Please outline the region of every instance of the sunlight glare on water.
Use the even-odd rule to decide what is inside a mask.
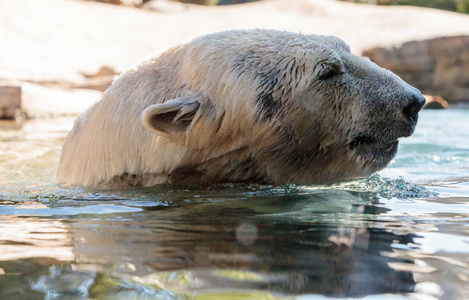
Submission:
[[[0,291],[0,299],[85,299],[92,298],[133,299],[137,298],[160,299],[282,299],[286,297],[298,299],[469,299],[469,110],[455,109],[444,111],[423,111],[415,135],[401,141],[399,153],[389,167],[368,179],[344,182],[328,186],[303,186],[287,185],[279,187],[231,184],[213,186],[209,188],[174,188],[165,186],[117,191],[104,191],[58,185],[53,183],[62,143],[74,120],[68,118],[27,121],[22,123],[0,122]]]

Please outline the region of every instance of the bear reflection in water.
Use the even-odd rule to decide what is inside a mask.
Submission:
[[[74,245],[73,252],[78,261],[72,267],[65,267],[62,274],[70,276],[63,279],[65,284],[74,273],[79,280],[93,280],[94,292],[99,291],[108,296],[131,290],[138,294],[158,290],[173,293],[202,293],[220,289],[228,291],[259,291],[290,295],[319,294],[337,297],[359,297],[374,294],[390,293],[397,294],[412,292],[415,283],[411,272],[395,270],[390,267],[396,262],[413,265],[413,262],[386,255],[393,252],[392,245],[413,243],[413,234],[399,235],[392,233],[401,224],[388,222],[382,223],[373,218],[383,210],[371,204],[350,205],[350,198],[354,196],[347,192],[330,191],[311,195],[262,196],[246,200],[225,200],[215,197],[206,197],[197,204],[197,200],[169,199],[165,202],[155,202],[155,206],[142,206],[145,211],[126,214],[114,219],[79,218],[68,224]],[[46,291],[60,284],[62,277],[55,274],[36,281],[35,289]],[[366,224],[373,224],[372,228],[367,228]],[[130,284],[131,277],[135,285]]]

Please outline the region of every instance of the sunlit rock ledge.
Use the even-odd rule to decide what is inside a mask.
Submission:
[[[112,82],[112,77],[91,80],[82,74],[95,74],[103,66],[108,66],[119,73],[146,57],[162,51],[171,46],[210,32],[232,29],[271,28],[311,34],[336,35],[345,40],[356,54],[361,54],[366,48],[398,46],[406,42],[448,36],[469,35],[469,16],[440,10],[403,6],[384,6],[364,5],[331,0],[267,0],[238,5],[208,7],[188,5],[181,9],[152,11],[131,7],[111,5],[89,1],[57,0],[5,0],[0,3],[0,44],[4,45],[0,59],[0,86],[3,81],[26,82],[46,85],[50,88],[70,89],[76,87],[102,90]],[[4,96],[0,101],[1,110],[8,110],[4,103],[12,103]],[[91,101],[80,101],[79,111],[86,109]],[[56,115],[55,111],[47,115]],[[40,106],[40,99],[35,102]],[[90,93],[89,97],[97,98]]]

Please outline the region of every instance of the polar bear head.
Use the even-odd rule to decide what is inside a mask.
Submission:
[[[102,96],[100,100],[77,120],[64,145],[57,175],[57,181],[75,185],[96,186],[145,186],[161,183],[202,183],[239,182],[320,184],[368,176],[386,166],[396,154],[399,138],[411,136],[415,128],[418,114],[425,101],[421,93],[390,72],[365,59],[352,54],[348,46],[339,37],[306,35],[274,30],[246,30],[242,31],[228,31],[204,36],[148,59],[120,76]]]
[[[411,136],[415,128],[419,112],[425,101],[420,92],[406,83],[393,73],[380,67],[366,59],[352,54],[348,45],[337,37],[327,36],[304,35],[270,30],[232,31],[210,35],[197,39],[184,47],[177,49],[179,62],[176,67],[179,77],[193,92],[147,107],[143,115],[143,124],[154,133],[187,146],[220,153],[215,147],[225,147],[227,137],[244,141],[235,147],[245,149],[242,160],[252,162],[252,167],[260,169],[255,175],[276,183],[325,183],[366,176],[385,167],[397,153],[399,138]],[[201,165],[195,162],[194,167],[206,172]]]

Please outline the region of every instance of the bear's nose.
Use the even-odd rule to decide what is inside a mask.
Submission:
[[[417,119],[417,115],[424,105],[426,100],[425,99],[422,94],[418,93],[419,94],[414,94],[411,96],[411,100],[410,102],[403,110],[404,115],[411,119],[414,123]]]

